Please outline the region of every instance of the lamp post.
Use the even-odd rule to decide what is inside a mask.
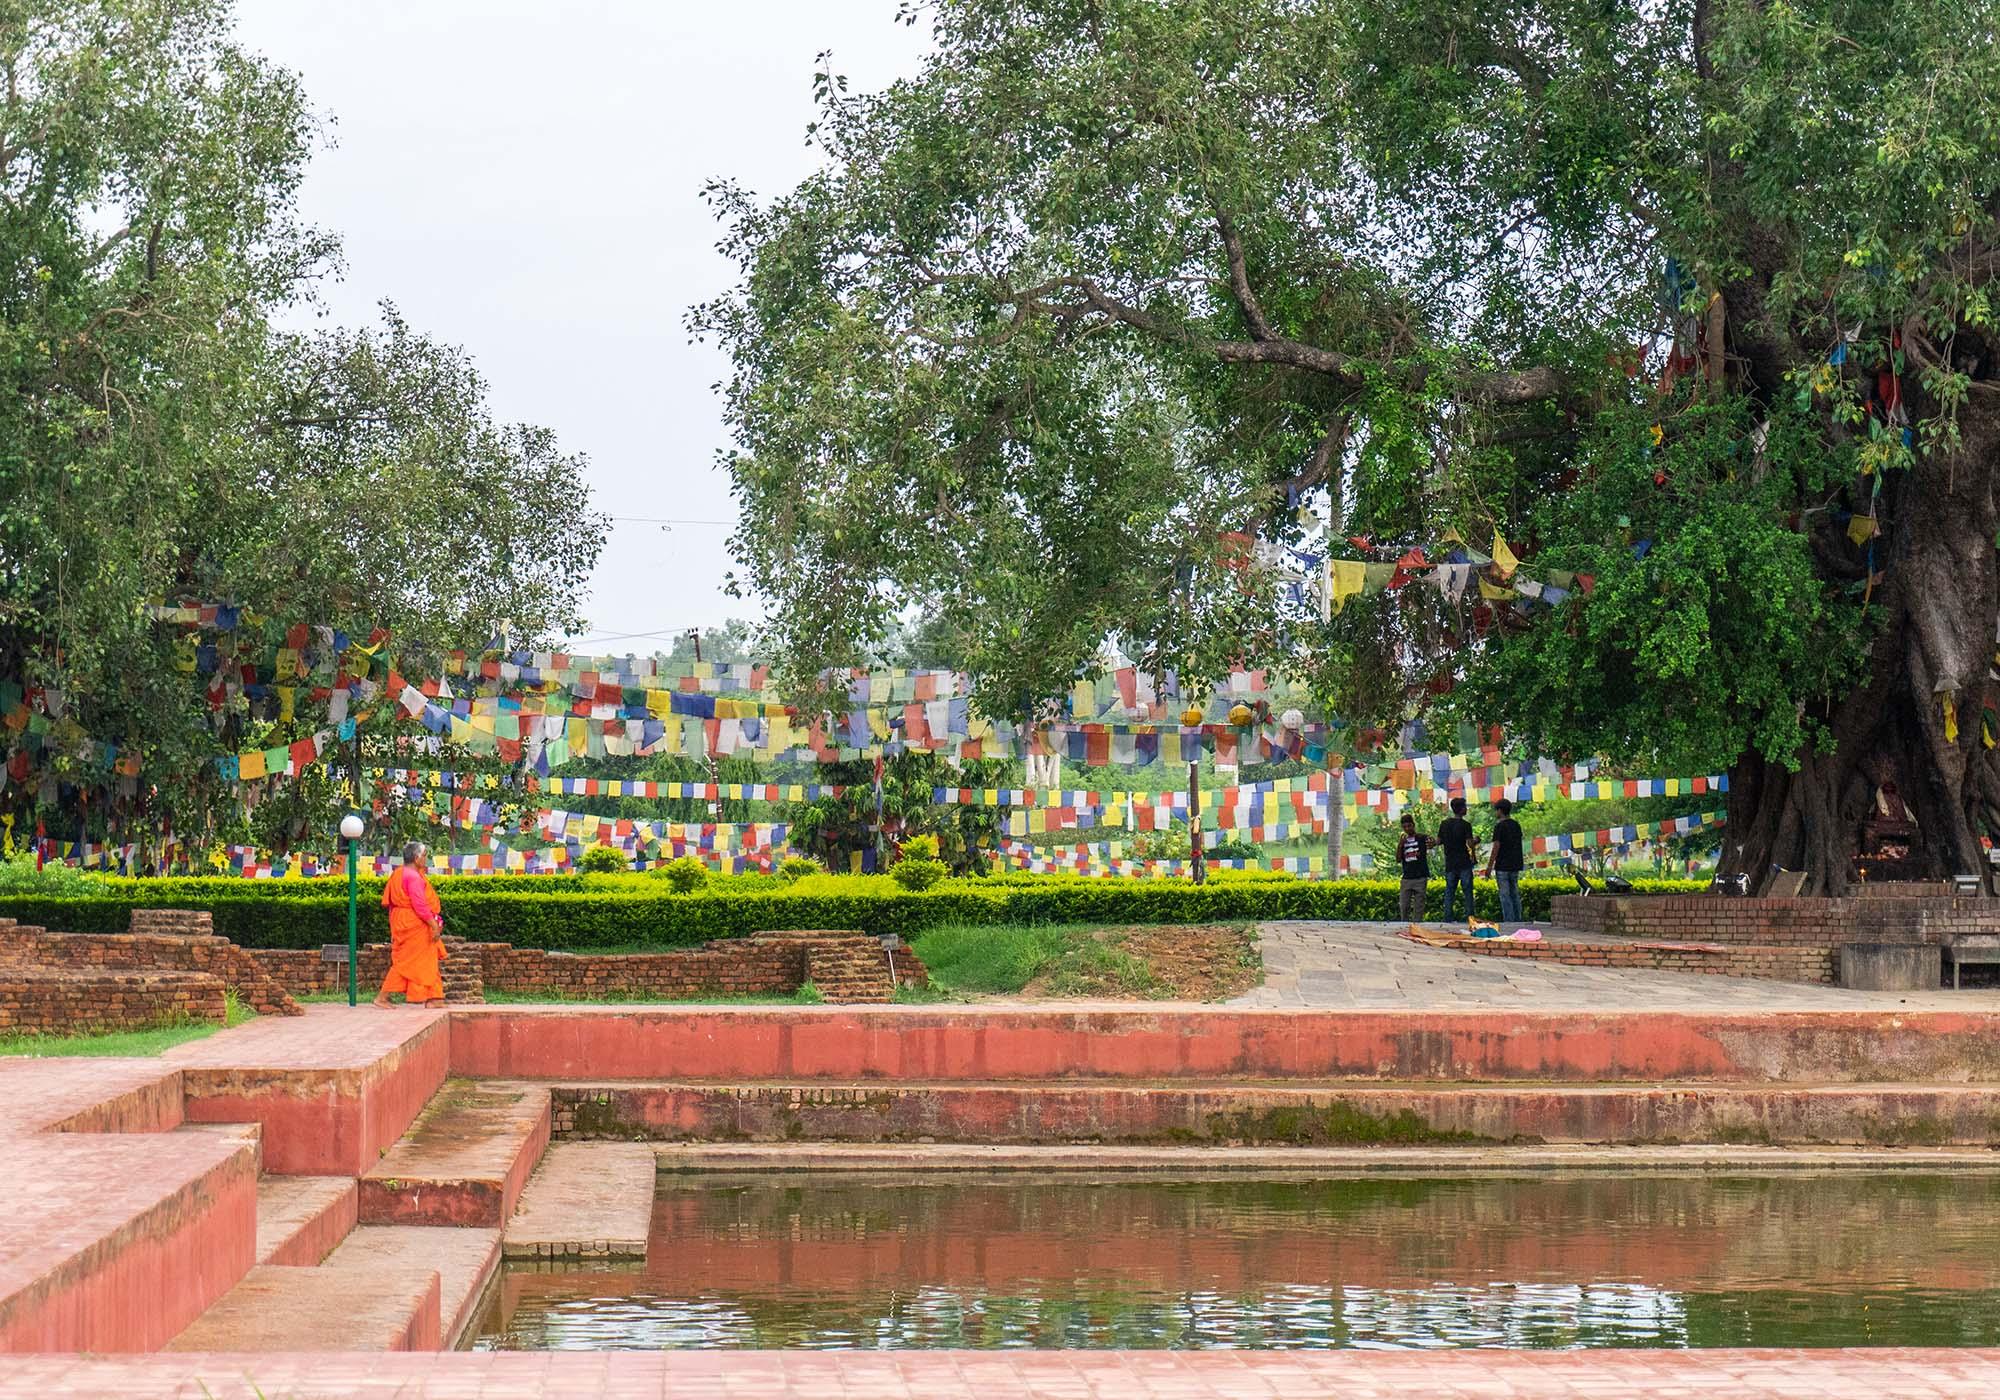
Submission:
[[[351,812],[340,821],[339,832],[346,843],[348,886],[348,990],[350,1008],[358,1004],[358,928],[357,843],[365,828],[365,822],[359,814]]]

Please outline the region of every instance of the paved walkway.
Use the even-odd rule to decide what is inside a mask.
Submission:
[[[1454,1400],[1783,1400],[1958,1400],[2000,1394],[2000,1350],[1882,1349],[1856,1350],[1325,1352],[697,1352],[342,1354],[86,1359],[63,1357],[0,1359],[6,1393],[56,1400],[113,1395],[215,1400],[314,1400],[329,1396],[363,1400],[538,1400],[542,1397],[609,1397],[613,1400],[1006,1400],[1277,1400],[1281,1397]]]
[[[1993,1011],[2000,1008],[2000,989],[1923,993],[1862,992],[1824,986],[1707,974],[1577,967],[1523,959],[1507,959],[1421,945],[1401,936],[1405,922],[1269,922],[1259,928],[1266,983],[1228,1004],[1247,1007],[1396,1010],[1673,1010],[1748,1011],[1904,1009]],[[1582,937],[1548,928],[1552,936]]]

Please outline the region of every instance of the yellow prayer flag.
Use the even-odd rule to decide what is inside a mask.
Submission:
[[[1366,577],[1366,564],[1360,561],[1345,561],[1335,560],[1330,565],[1331,594],[1335,613],[1341,611],[1347,598],[1362,593]]]
[[[1494,562],[1505,576],[1510,576],[1518,568],[1519,560],[1512,552],[1504,538],[1496,528],[1491,553]]]
[[[1941,698],[1945,738],[1950,742],[1955,742],[1958,736],[1958,726],[1953,693],[1945,692]]]
[[[1851,518],[1847,532],[1848,536],[1854,545],[1858,547],[1865,545],[1877,532],[1878,524],[1876,517],[1857,515]]]
[[[239,777],[245,781],[265,777],[267,772],[264,752],[260,750],[250,750],[239,755]]]

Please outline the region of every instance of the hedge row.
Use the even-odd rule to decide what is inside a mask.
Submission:
[[[1178,923],[1268,919],[1394,920],[1399,886],[1393,881],[1220,881],[1201,886],[1175,881],[1046,877],[1035,885],[952,879],[921,893],[814,893],[783,889],[729,890],[682,895],[644,890],[530,892],[468,888],[469,881],[443,892],[449,931],[470,939],[552,949],[622,946],[676,947],[772,929],[838,928],[909,937],[941,924]],[[316,893],[279,898],[235,891],[211,881],[159,882],[154,890],[135,880],[106,895],[80,897],[0,896],[0,917],[73,932],[123,932],[134,907],[193,907],[212,911],[217,932],[248,947],[309,948],[346,940],[346,898]],[[1552,897],[1575,888],[1568,880],[1543,879],[1521,882],[1524,911],[1530,920],[1547,919]],[[376,942],[387,936],[383,913],[372,898],[361,906],[361,937]],[[1705,888],[1697,881],[1640,882],[1640,888],[1679,893]],[[1497,918],[1497,894],[1489,882],[1477,889],[1481,914]],[[1434,919],[1442,908],[1442,882],[1433,883],[1428,909]],[[175,884],[200,886],[193,892],[163,888]]]

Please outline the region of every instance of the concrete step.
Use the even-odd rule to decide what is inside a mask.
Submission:
[[[433,1271],[439,1282],[439,1344],[446,1350],[455,1349],[475,1324],[486,1289],[497,1274],[501,1258],[499,1230],[440,1226],[389,1226],[363,1225],[354,1230],[325,1261],[325,1270],[388,1274],[414,1279]]]
[[[440,1275],[434,1267],[417,1272],[399,1266],[351,1268],[260,1266],[170,1342],[164,1350],[190,1352],[435,1351],[440,1345]]]
[[[1981,1146],[2000,1142],[2000,1085],[1719,1086],[1715,1085],[1298,1085],[1225,1083],[902,1084],[750,1083],[725,1085],[679,1082],[556,1086],[555,1123],[559,1139],[789,1142],[794,1141],[1016,1143],[1423,1145],[1495,1143],[1726,1143]]]
[[[9,1183],[9,1210],[15,1226],[0,1243],[0,1352],[150,1351],[165,1343],[236,1286],[255,1261],[257,1144],[226,1133],[150,1133],[54,1132],[0,1141],[0,1179]]]
[[[507,1258],[645,1258],[656,1194],[657,1165],[654,1148],[646,1143],[571,1142],[552,1145],[522,1194],[519,1205],[504,1230],[502,1249]]]
[[[257,1191],[257,1264],[298,1267],[319,1265],[354,1228],[357,1222],[358,1184],[350,1177],[294,1176],[262,1178]]]
[[[419,1115],[406,1134],[359,1178],[359,1218],[362,1224],[444,1225],[498,1229],[509,1219],[529,1176],[548,1143],[552,1122],[548,1087],[505,1082],[449,1080]]]
[[[449,1037],[454,1074],[599,1083],[615,1079],[879,1083],[1223,1080],[1406,1082],[1660,1082],[1854,1084],[2000,1081],[2000,1015],[1969,1006],[1961,1011],[1882,1009],[1784,1012],[1618,1011],[1298,1011],[1277,1009],[1002,1006],[784,1007],[483,1006],[454,1010]]]
[[[445,1012],[417,1010],[380,1011],[366,1006],[311,1005],[298,1017],[264,1017],[166,1051],[156,1063],[179,1072],[189,1122],[254,1122],[263,1125],[263,1170],[275,1174],[359,1176],[404,1130],[447,1076],[450,1036]]]

